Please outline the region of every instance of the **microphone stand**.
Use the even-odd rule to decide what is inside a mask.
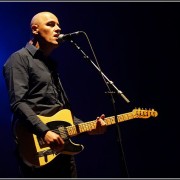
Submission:
[[[115,116],[115,120],[116,124],[115,122],[117,129],[118,137],[118,141],[120,144],[121,156],[122,158],[120,164],[121,162],[122,170],[122,176],[124,177],[128,177],[129,179],[129,175],[128,170],[127,168],[124,154],[121,141],[123,140],[121,140],[121,136],[120,129],[118,124],[117,113],[115,103],[115,101],[112,95],[115,92],[109,91],[111,92],[106,92],[109,93],[111,95],[112,99],[113,107]],[[111,80],[109,80],[109,79],[97,66],[86,54],[77,44],[78,43],[75,43],[71,38],[70,42],[83,54],[83,58],[87,60],[100,72],[103,77],[107,82],[107,84],[109,84],[115,89],[117,94],[119,95],[128,103],[130,102],[126,96],[124,95],[122,91],[117,88]]]

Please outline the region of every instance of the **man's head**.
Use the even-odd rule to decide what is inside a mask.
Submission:
[[[31,28],[34,39],[35,45],[39,48],[43,50],[53,49],[57,47],[58,47],[58,38],[61,30],[58,19],[55,15],[50,12],[40,12],[33,17],[31,21]]]

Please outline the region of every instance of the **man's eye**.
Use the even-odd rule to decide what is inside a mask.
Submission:
[[[50,22],[46,24],[49,26],[54,27],[55,25],[55,23],[54,22]]]

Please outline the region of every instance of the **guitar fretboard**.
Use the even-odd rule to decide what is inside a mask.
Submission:
[[[81,123],[77,125],[69,126],[67,127],[67,131],[69,136],[74,136],[81,133],[85,132],[90,131],[96,128],[96,125],[97,121],[95,120],[87,122],[84,123]],[[133,113],[131,112],[123,114],[120,115],[117,115],[117,117],[118,123],[128,120],[135,118]],[[115,116],[110,116],[112,117],[108,117],[104,119],[105,122],[107,126],[112,125],[116,123],[115,118]]]

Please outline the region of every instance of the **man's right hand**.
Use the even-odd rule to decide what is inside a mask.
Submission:
[[[64,141],[58,134],[51,131],[47,131],[44,137],[45,142],[49,145],[51,149],[57,152],[61,152],[63,150],[65,142]]]

